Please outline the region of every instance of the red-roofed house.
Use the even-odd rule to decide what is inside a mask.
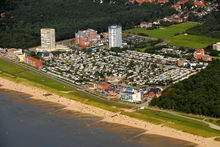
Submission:
[[[177,4],[173,5],[172,4],[172,8],[178,10],[182,9],[181,8],[181,5]]]
[[[148,95],[148,97],[152,97],[151,98],[156,96],[156,93],[152,92],[149,92]]]
[[[165,3],[169,2],[169,0],[129,0],[129,2],[135,2],[139,3],[148,2],[152,2]]]
[[[196,49],[195,53],[194,51],[194,56],[197,60],[202,59],[204,59],[205,54],[204,49]]]
[[[194,5],[198,7],[205,7],[205,5],[203,1],[197,1],[193,3],[195,4]]]
[[[188,0],[182,0],[177,3],[177,4],[182,5],[188,2]]]
[[[107,90],[112,87],[111,86],[111,85],[106,82],[101,82],[101,83],[97,85],[97,88],[101,90]]]
[[[168,0],[157,0],[157,2],[162,3],[166,3],[170,1]]]
[[[129,0],[129,2],[135,2],[139,3],[148,2],[153,2],[155,0]]]

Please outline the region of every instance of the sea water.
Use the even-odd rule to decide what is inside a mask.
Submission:
[[[130,127],[117,124],[107,123],[103,122],[101,118],[90,115],[72,111],[65,110],[63,105],[32,99],[30,95],[16,92],[4,89],[0,89],[0,147],[190,147],[196,145],[192,143],[156,135],[144,134],[145,131],[140,129]]]

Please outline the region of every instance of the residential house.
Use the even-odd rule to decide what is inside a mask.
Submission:
[[[177,60],[177,66],[182,67],[184,67],[188,64],[187,63],[186,59],[181,59]]]
[[[176,4],[183,5],[189,1],[187,0],[181,0],[177,2],[178,3]]]
[[[16,55],[16,60],[19,62],[24,62],[25,56],[25,54],[18,54],[20,55]]]
[[[205,55],[203,59],[203,60],[208,62],[212,61],[212,57],[208,55]]]
[[[179,4],[174,4],[176,5],[172,5],[172,8],[176,10],[181,10],[181,5]]]
[[[111,84],[110,84],[106,82],[101,82],[97,84],[97,88],[101,90],[109,90],[107,89],[111,88]]]
[[[144,3],[151,2],[155,2],[162,3],[166,3],[170,1],[168,0],[129,0],[129,2],[133,2],[142,3],[146,2]]]
[[[205,7],[205,3],[202,1],[195,1],[194,4],[196,7]]]
[[[5,51],[5,55],[9,58],[12,59],[16,59],[17,54],[18,55],[22,55],[22,49],[10,48],[12,49],[8,49]]]
[[[196,49],[195,53],[194,51],[194,56],[197,60],[202,59],[203,59],[205,54],[204,49]]]
[[[140,25],[140,28],[151,28],[153,25],[153,23],[141,22],[143,23],[140,23],[139,27]]]

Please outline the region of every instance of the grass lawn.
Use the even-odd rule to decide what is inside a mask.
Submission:
[[[134,50],[138,51],[139,52],[145,52],[151,50],[153,48],[154,48],[155,45],[161,42],[155,41],[150,41],[148,42],[142,42],[134,45]]]
[[[2,59],[0,59],[0,71],[2,71],[1,75],[7,74],[12,76],[14,81],[18,82],[22,82],[22,79],[25,79],[32,82],[36,86],[38,85],[39,88],[48,88],[46,87],[60,91],[68,91],[72,90],[72,88],[57,82],[57,81],[51,79],[39,74],[23,68],[18,66],[17,65]]]
[[[220,137],[218,137],[213,140],[220,141]]]
[[[163,39],[167,39],[172,38],[175,34],[180,33],[182,33],[191,28],[200,24],[196,23],[181,23],[183,24],[172,25],[168,27],[162,27],[159,29],[149,30],[142,28],[136,28],[125,31],[127,32],[134,33],[134,34],[143,33],[153,37]]]
[[[203,36],[187,35],[179,35],[177,36],[173,36],[171,39],[169,44],[177,46],[182,46],[189,47],[197,49],[198,48],[203,48],[220,41],[220,39],[212,38]]]
[[[99,108],[114,112],[118,112],[121,111],[121,108],[129,109],[132,108],[131,106],[120,103],[115,102],[111,101],[107,101],[107,100],[100,99],[94,96],[87,93],[75,91],[72,92],[67,94],[64,94],[65,97],[81,102],[85,104],[91,105]]]
[[[184,32],[189,29],[200,24],[191,22],[186,22],[188,23],[185,23],[174,25],[167,27],[162,27],[159,29],[152,30],[148,30],[143,28],[136,28],[127,30],[125,31],[131,33],[135,34],[139,34],[140,33],[149,35],[149,36],[169,41],[169,44],[177,46],[182,46],[194,48],[203,48],[209,45],[217,42],[220,41],[220,39],[212,38],[203,36],[189,35],[183,35]]]
[[[203,120],[214,124],[220,126],[220,119],[218,118],[214,118],[205,116],[201,116],[197,115],[189,114],[179,112],[179,114],[185,116],[193,118],[200,120]]]
[[[220,126],[220,119],[206,118],[205,121],[212,123],[216,125]]]
[[[184,116],[196,119],[200,120],[204,120],[205,118],[205,117],[191,114],[187,114],[182,112],[178,112],[178,114]]]
[[[180,130],[184,131],[182,132],[187,132],[193,134],[205,137],[219,136],[220,135],[220,131],[213,129],[208,127],[208,125],[198,121],[188,119],[170,114],[163,112],[158,112],[151,110],[139,110],[135,113],[138,113],[144,115],[147,119],[151,119],[156,122],[163,125],[164,126],[166,126]]]

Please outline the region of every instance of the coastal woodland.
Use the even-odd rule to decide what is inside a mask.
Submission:
[[[220,38],[220,12],[218,11],[214,12],[213,12],[206,17],[204,23],[201,25],[199,25],[188,30],[187,31],[188,33],[196,35],[200,35],[207,36],[215,38]]]
[[[50,27],[56,29],[56,40],[62,40],[74,37],[75,32],[81,29],[85,29],[90,28],[98,30],[100,32],[107,31],[108,25],[117,24],[122,25],[123,29],[129,28],[143,21],[150,21],[154,20],[158,18],[162,18],[168,15],[175,13],[176,11],[167,6],[154,3],[148,3],[141,5],[135,5],[113,4],[105,3],[101,4],[99,3],[95,3],[89,0],[1,0],[0,7],[0,47],[10,47],[23,48],[23,49],[35,46],[40,44],[40,29],[44,27]]]
[[[220,60],[215,60],[205,69],[201,71],[201,72],[195,75],[190,77],[190,78],[176,84],[175,84],[163,91],[162,96],[158,98],[152,100],[151,103],[152,106],[158,106],[165,109],[171,109],[177,111],[202,115],[216,117],[220,117]]]

